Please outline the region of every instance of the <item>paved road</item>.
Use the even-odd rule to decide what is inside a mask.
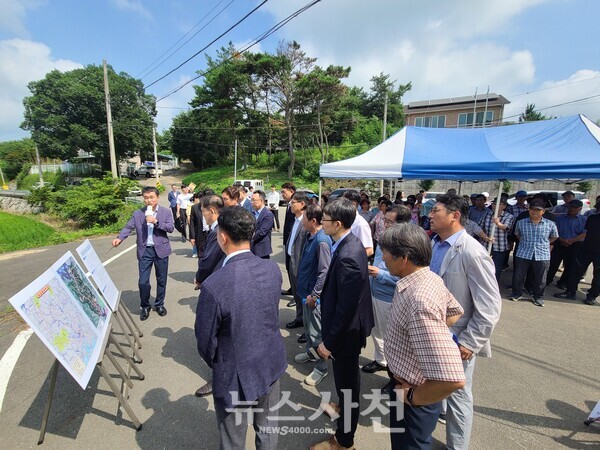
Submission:
[[[582,423],[600,397],[600,354],[595,347],[600,316],[600,306],[588,306],[578,302],[548,299],[546,308],[537,308],[527,301],[515,303],[504,300],[503,315],[494,335],[494,357],[478,360],[475,377],[475,419],[472,449],[600,448],[600,428],[587,428]],[[146,375],[145,381],[134,381],[135,387],[130,393],[131,405],[145,426],[137,433],[126,415],[117,414],[116,401],[104,380],[94,375],[87,390],[83,392],[61,367],[46,440],[45,448],[218,448],[212,399],[198,399],[192,393],[211,375],[197,355],[193,331],[194,313],[197,297],[190,284],[197,260],[190,258],[191,249],[173,236],[167,295],[168,316],[161,318],[154,314],[140,326],[144,332],[141,369]],[[28,342],[12,375],[0,417],[0,448],[27,448],[35,446],[49,381],[48,374],[52,361],[50,354],[34,335]],[[287,299],[281,298],[280,321],[290,363],[282,381],[282,390],[291,391],[291,401],[302,406],[299,414],[287,406],[282,409],[283,414],[310,417],[319,403],[319,392],[333,391],[333,377],[329,376],[315,389],[300,383],[311,367],[294,364],[293,357],[300,349],[296,332],[289,333],[283,325],[293,317],[292,309],[286,307]],[[37,253],[21,254],[0,260],[0,279],[3,299],[8,298],[33,279],[65,252],[79,244],[75,243],[43,249]],[[137,264],[133,250],[106,267],[122,292],[122,301],[133,313],[138,309]],[[361,417],[356,442],[356,448],[389,449],[388,434],[376,432],[368,417]],[[319,440],[323,434],[305,434],[282,435],[280,448],[302,449]],[[9,316],[0,325],[0,355],[4,353],[18,332],[19,320]],[[320,417],[314,421],[284,422],[280,425],[331,429],[330,420]],[[362,380],[363,393],[381,387],[385,381],[381,375],[363,375]],[[103,261],[115,253],[104,254],[110,239],[104,238],[92,242]],[[275,233],[276,259],[283,270],[281,234]],[[445,430],[441,424],[434,434],[437,448],[442,448]],[[360,362],[367,363],[374,351],[369,344]],[[252,432],[247,443],[252,448]],[[504,299],[510,293],[503,289]],[[512,273],[506,272],[507,281]]]

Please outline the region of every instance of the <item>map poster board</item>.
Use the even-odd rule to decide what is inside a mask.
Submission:
[[[103,350],[110,327],[111,312],[108,306],[86,276],[83,270],[71,252],[67,253],[35,280],[9,300],[12,305],[56,358],[78,383],[85,390]]]
[[[113,311],[117,311],[119,296],[119,292],[116,286],[110,277],[106,269],[100,260],[90,241],[87,238],[76,250],[90,273],[93,280],[111,309]]]

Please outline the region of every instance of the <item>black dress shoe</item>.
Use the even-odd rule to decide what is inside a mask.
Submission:
[[[296,302],[295,300],[291,300],[291,302],[290,300],[286,306],[288,307],[292,307],[296,306]]]
[[[289,289],[284,291],[284,290],[281,291],[281,295],[292,295],[292,291],[291,288]]]
[[[361,371],[368,373],[374,373],[378,371],[386,371],[387,369],[386,367],[380,364],[376,361],[372,361],[372,362],[362,367]]]
[[[303,323],[302,319],[296,319],[286,324],[286,328],[290,329],[297,328],[303,326]]]
[[[163,306],[159,306],[155,308],[155,309],[158,315],[162,317],[163,316],[167,315],[167,311],[165,307]]]
[[[140,320],[143,321],[147,320],[149,316],[151,309],[150,307],[146,308],[142,308],[142,309],[140,313]]]
[[[297,342],[303,344],[301,343],[306,343],[307,341],[305,334],[306,333],[302,333],[298,339],[297,338]]]
[[[202,386],[195,392],[195,396],[199,397],[203,397],[211,394],[212,392],[212,380],[209,380],[206,384]]]

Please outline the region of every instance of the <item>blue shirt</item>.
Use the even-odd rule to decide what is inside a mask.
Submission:
[[[476,206],[472,205],[470,208],[468,218],[475,222],[479,225],[481,226],[486,216],[492,214],[492,213],[489,209],[485,207],[482,209],[477,208]]]
[[[379,300],[391,303],[396,289],[396,284],[400,279],[400,277],[391,275],[382,257],[382,251],[380,246],[377,246],[374,259],[374,266],[378,268],[379,271],[376,277],[370,277],[371,287],[371,292],[373,297]]]
[[[334,243],[333,244],[331,248],[331,255],[333,259],[333,257],[339,245],[347,235],[351,233],[351,229],[348,229],[346,233],[342,236],[341,236],[339,240],[338,240]]]
[[[519,238],[519,244],[515,256],[525,259],[540,261],[546,261],[550,260],[550,238],[558,238],[558,231],[555,223],[547,219],[542,218],[540,222],[536,224],[532,222],[530,218],[526,218],[517,222],[515,229],[515,233]]]
[[[462,229],[449,237],[444,241],[443,241],[437,236],[434,237],[434,243],[432,251],[432,257],[430,265],[430,270],[435,273],[439,275],[440,274],[441,266],[446,254],[453,244],[454,245],[459,236],[467,230]]]
[[[556,218],[556,224],[558,231],[559,236],[564,239],[571,239],[581,234],[586,232],[585,225],[587,218],[579,214],[575,216],[570,216],[567,214],[565,215],[561,215]]]

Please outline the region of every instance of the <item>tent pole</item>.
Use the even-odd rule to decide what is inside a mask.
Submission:
[[[384,181],[382,178],[380,181],[380,197],[383,196],[384,192]]]
[[[322,208],[325,205],[322,205],[322,178],[319,178],[319,193],[318,204],[320,204]]]
[[[461,195],[462,181],[459,181],[459,186],[457,195]]]
[[[498,191],[496,199],[494,215],[494,217],[498,217],[499,210],[503,184],[503,180],[499,180],[499,184]],[[496,225],[493,221],[491,227],[491,229],[489,235],[489,237],[494,238],[495,234]],[[492,240],[488,244],[488,253],[491,255],[493,244]]]

